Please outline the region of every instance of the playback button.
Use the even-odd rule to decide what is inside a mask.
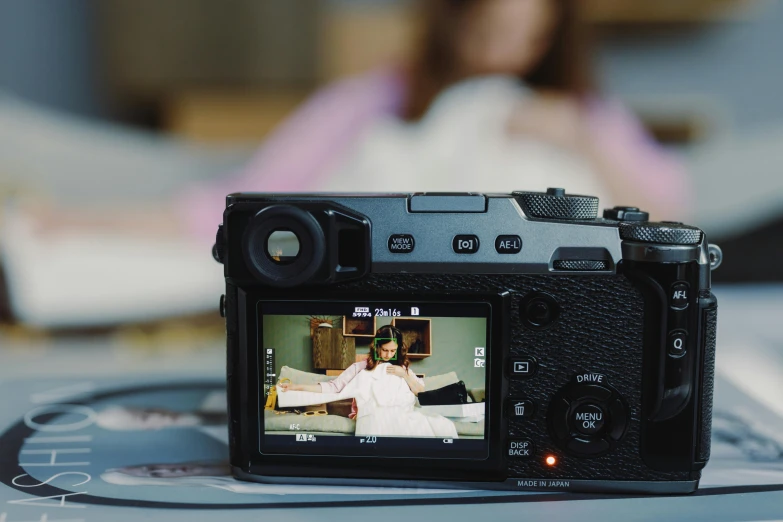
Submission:
[[[508,360],[507,367],[507,373],[510,378],[519,378],[524,379],[533,376],[537,370],[537,363],[535,359],[531,357],[523,357],[519,358],[513,358]]]

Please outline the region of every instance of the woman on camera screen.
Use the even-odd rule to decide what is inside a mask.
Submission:
[[[356,436],[408,436],[457,438],[457,432],[453,422],[442,416],[426,414],[414,411],[416,396],[425,389],[424,383],[410,368],[402,333],[397,327],[386,325],[377,330],[366,359],[353,364],[334,380],[312,385],[301,385],[282,383],[278,385],[282,392],[290,391],[304,391],[320,393],[339,393],[344,391],[354,396],[354,405],[350,417],[356,420]]]

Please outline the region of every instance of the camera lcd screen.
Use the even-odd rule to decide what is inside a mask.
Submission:
[[[259,445],[260,453],[289,454],[484,459],[488,453],[486,396],[489,384],[491,315],[490,303],[259,301],[259,395],[261,434]]]

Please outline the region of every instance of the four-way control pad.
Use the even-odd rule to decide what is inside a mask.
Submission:
[[[597,457],[607,452],[621,440],[627,430],[628,408],[618,392],[610,386],[603,374],[586,372],[575,376],[572,381],[560,390],[550,403],[547,418],[551,434],[558,446],[568,453],[580,457]]]

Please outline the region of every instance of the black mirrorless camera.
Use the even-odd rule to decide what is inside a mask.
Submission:
[[[227,332],[230,456],[234,475],[243,480],[319,484],[389,485],[618,492],[685,493],[694,491],[709,456],[716,332],[717,302],[710,290],[710,272],[720,261],[720,252],[698,228],[674,222],[649,222],[647,213],[631,207],[615,207],[598,216],[598,199],[549,188],[546,193],[283,194],[229,194],[213,255],[224,265],[226,292],[221,301]]]

